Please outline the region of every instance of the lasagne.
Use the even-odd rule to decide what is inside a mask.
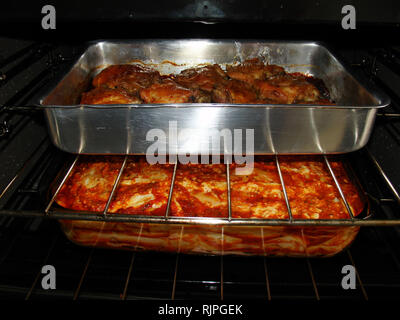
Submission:
[[[224,71],[221,66],[217,64],[188,69],[184,70],[178,74],[161,75],[157,70],[141,64],[134,64],[112,65],[106,68],[93,78],[91,89],[83,94],[81,98],[81,104],[142,104],[185,103],[222,103],[245,104],[319,104],[328,105],[334,103],[330,99],[329,94],[323,82],[310,76],[299,73],[288,73],[280,66],[266,64],[256,58],[237,65],[227,65]]]
[[[333,227],[271,226],[209,225],[189,225],[150,223],[102,222],[95,221],[62,220],[61,224],[67,236],[77,244],[136,250],[156,250],[203,254],[245,254],[299,256],[330,256],[340,251],[352,242],[358,231],[358,227],[337,226]],[[130,157],[126,165],[108,210],[108,214],[144,215],[165,216],[170,189],[173,187],[170,209],[170,216],[191,217],[227,218],[229,214],[226,169],[225,164],[178,164],[176,172],[175,181],[172,187],[173,165],[148,164],[143,157]],[[325,163],[319,157],[298,156],[294,157],[280,157],[280,165],[294,219],[349,219],[349,215]],[[261,219],[288,219],[289,215],[275,161],[267,156],[256,160],[252,171],[242,175],[235,175],[235,164],[230,165],[230,189],[232,218]],[[83,156],[76,164],[56,198],[57,204],[65,208],[80,211],[103,212],[123,161],[122,157],[97,157]],[[343,164],[338,161],[331,161],[332,167],[354,216],[359,215],[365,206],[358,189],[348,176]]]

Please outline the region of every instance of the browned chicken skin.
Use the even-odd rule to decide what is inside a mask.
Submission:
[[[266,65],[261,61],[256,58],[255,59],[247,60],[241,64],[236,66],[227,66],[227,74],[230,78],[251,83],[255,80],[264,80],[278,75],[285,74],[285,72],[283,68],[279,66],[275,65]]]
[[[319,99],[320,94],[317,88],[307,81],[305,77],[298,77],[290,75],[281,75],[283,76],[278,76],[268,81],[256,80],[254,83],[254,87],[258,89],[260,99],[285,104],[291,104],[299,102],[310,103]]]
[[[226,103],[245,104],[247,103],[252,104],[257,103],[257,96],[256,92],[253,87],[244,82],[239,81],[233,79],[217,85],[213,92],[212,98],[214,102],[221,103]]]
[[[93,79],[92,83],[94,87],[100,87],[102,86],[113,89],[120,88],[126,91],[131,94],[136,94],[140,90],[160,81],[160,76],[159,72],[147,67],[136,64],[134,65],[113,65],[103,70]]]
[[[187,69],[181,72],[181,73],[174,77],[174,80],[181,85],[188,88],[195,89],[200,89],[208,92],[212,91],[217,83],[221,83],[222,81],[227,79],[226,75],[219,65],[215,64],[213,65],[199,68]]]
[[[140,95],[145,103],[155,104],[172,103],[185,103],[190,102],[193,95],[191,90],[180,86],[171,79],[165,79],[160,83],[156,83],[147,88],[140,91]]]
[[[139,104],[143,102],[137,97],[132,96],[122,90],[105,88],[106,87],[98,87],[100,88],[95,88],[87,93],[83,93],[81,100],[81,104],[89,104],[87,105],[94,104]]]
[[[321,80],[310,77],[300,73],[286,73],[282,67],[275,65],[269,65],[256,58],[247,60],[238,65],[227,66],[225,71],[217,64],[195,68],[187,69],[176,75],[160,75],[159,72],[149,67],[137,64],[127,65],[113,65],[100,72],[92,81],[94,89],[82,95],[81,104],[99,104],[150,103],[154,104],[169,103],[211,103],[258,104],[333,104],[326,89]]]

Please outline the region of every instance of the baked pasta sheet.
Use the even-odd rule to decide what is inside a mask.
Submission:
[[[108,222],[73,220],[60,220],[62,229],[70,240],[81,245],[134,250],[150,250],[202,254],[266,255],[273,256],[330,256],[339,252],[350,244],[358,234],[359,226],[258,226],[223,225],[185,225],[154,223]],[[348,219],[349,215],[324,161],[317,157],[306,156],[286,157],[279,157],[281,170],[294,219]],[[170,216],[189,217],[228,217],[228,196],[225,164],[178,164],[170,207]],[[109,214],[165,216],[173,172],[173,164],[148,164],[144,157],[130,157],[128,161],[108,210]],[[254,163],[253,169],[238,175],[235,164],[230,165],[231,209],[232,218],[261,219],[287,219],[289,215],[274,158],[260,157]],[[113,156],[94,157],[84,156],[79,160],[56,198],[56,203],[65,208],[79,211],[102,212],[105,206],[123,161],[123,157]],[[341,161],[331,161],[331,165],[354,216],[360,215],[366,205],[356,185],[349,177]]]

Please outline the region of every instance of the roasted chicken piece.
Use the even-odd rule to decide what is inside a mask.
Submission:
[[[328,105],[333,104],[330,99],[329,93],[324,84],[321,80],[299,73],[286,73],[282,67],[275,65],[266,65],[260,59],[255,58],[233,66],[227,66],[226,72],[217,64],[184,70],[177,75],[162,75],[157,71],[149,67],[138,64],[113,65],[103,70],[93,79],[92,84],[96,88],[82,96],[81,104],[109,104],[146,103],[158,104],[167,103],[207,103],[211,102],[220,103],[247,104],[323,104]]]
[[[212,100],[217,103],[237,103],[235,104],[257,103],[257,96],[256,92],[253,87],[246,83],[247,82],[243,82],[236,80],[230,80],[223,83],[217,84],[215,88],[212,93]]]
[[[227,66],[227,73],[230,78],[246,82],[251,83],[255,80],[264,80],[279,75],[286,74],[283,68],[279,66],[275,65],[266,65],[261,61],[257,58],[253,59],[247,60],[242,63],[242,64],[234,66]]]
[[[132,65],[127,64],[125,65],[114,65],[110,66],[103,70],[93,79],[92,83],[94,87],[106,87],[112,89],[123,89],[130,94],[137,94],[140,89],[146,88],[153,84],[160,81],[160,76],[159,72],[147,67],[140,65],[136,64]]]
[[[165,79],[160,83],[156,83],[147,88],[140,91],[140,97],[145,101],[143,102],[153,104],[174,103],[185,103],[193,101],[193,94],[192,90],[185,88],[180,86],[171,79]]]
[[[192,99],[194,103],[208,103],[212,102],[212,100],[211,93],[209,92],[204,91],[200,89],[195,89],[193,90],[192,91]]]
[[[305,77],[296,77],[289,75],[282,75],[266,81],[258,80],[254,82],[254,87],[258,89],[259,93],[259,98],[267,102],[276,103],[290,104],[302,102],[305,103],[312,103],[320,99],[320,94],[319,90],[305,79]]]
[[[174,77],[174,80],[179,84],[187,88],[203,90],[207,92],[211,92],[217,83],[220,83],[227,79],[226,75],[219,65],[215,64],[214,65],[206,66],[205,67],[188,69],[181,72],[181,73]]]
[[[89,104],[87,105],[96,104],[141,104],[142,102],[137,96],[133,96],[129,95],[126,91],[118,89],[111,89],[104,87],[93,88],[91,91],[82,94],[81,104]]]

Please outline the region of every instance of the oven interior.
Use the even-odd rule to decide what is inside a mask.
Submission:
[[[75,37],[71,36],[71,22],[67,19],[56,36],[33,30],[23,37],[24,28],[12,28],[0,38],[0,255],[0,297],[6,299],[112,299],[211,299],[316,300],[377,300],[398,299],[400,290],[400,172],[397,167],[400,150],[400,46],[395,38],[398,26],[381,24],[371,27],[367,24],[349,35],[328,23],[318,25],[313,18],[313,10],[307,12],[312,23],[302,23],[294,33],[291,20],[283,26],[270,21],[264,25],[265,11],[259,13],[246,11],[247,15],[256,14],[253,23],[245,24],[245,17],[233,14],[228,7],[223,9],[234,21],[222,23],[207,16],[218,16],[214,1],[202,5],[201,23],[187,22],[168,11],[167,22],[160,22],[157,28],[149,28],[149,23],[159,18],[156,13],[152,15],[142,8],[141,14],[142,22],[132,23],[123,19],[117,24],[104,18],[105,25],[94,22],[82,33],[77,32],[83,24],[76,16]],[[145,38],[198,38],[232,38],[232,34],[238,37],[271,38],[307,38],[326,41],[334,47],[336,52],[354,71],[372,82],[390,97],[391,105],[378,111],[373,134],[366,148],[343,156],[349,161],[369,200],[374,223],[362,227],[354,243],[342,253],[330,258],[280,258],[260,257],[204,256],[151,252],[133,252],[81,247],[69,242],[62,233],[56,220],[46,216],[47,194],[51,184],[61,168],[72,157],[53,146],[48,136],[43,115],[29,105],[36,95],[56,80],[59,74],[68,68],[87,40],[106,37]],[[45,290],[41,288],[41,267],[47,264],[55,266],[57,271],[57,290]],[[354,265],[357,271],[357,285],[355,290],[344,290],[340,284],[343,276],[341,272],[343,265]],[[179,12],[194,20],[193,9]],[[382,32],[389,36],[389,41],[378,37]],[[326,36],[333,30],[338,35],[333,38]],[[280,31],[272,34],[271,28]],[[118,12],[109,13],[118,17]],[[376,41],[368,41],[370,36]]]

